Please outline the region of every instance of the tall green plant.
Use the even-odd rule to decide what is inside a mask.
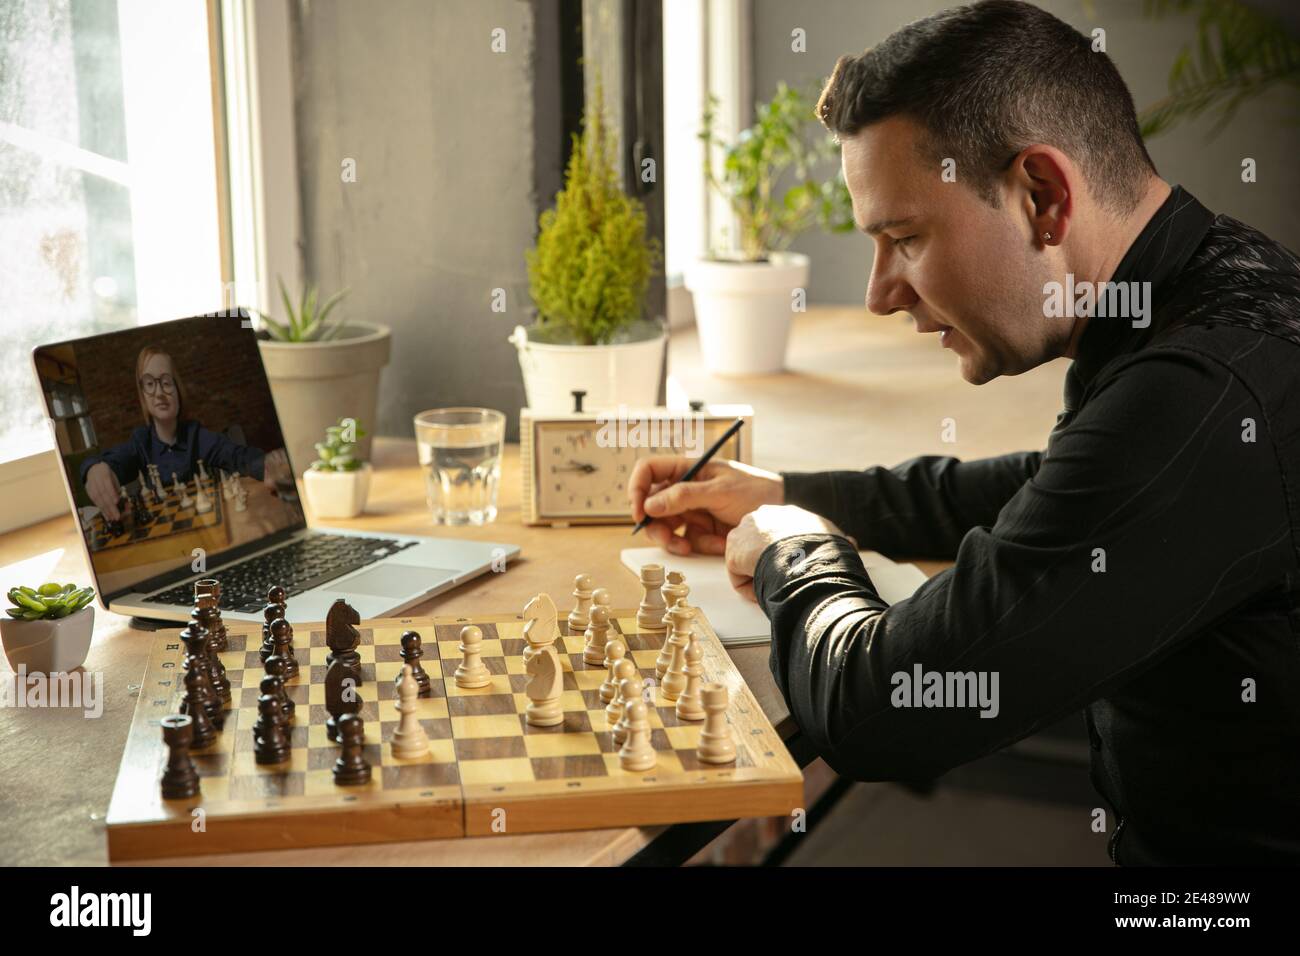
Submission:
[[[724,197],[739,221],[739,250],[746,261],[762,261],[771,252],[785,249],[797,235],[817,225],[836,234],[854,229],[851,200],[846,184],[838,173],[820,180],[815,170],[837,154],[836,142],[815,117],[812,93],[780,84],[770,102],[756,104],[756,124],[742,131],[730,145],[720,141],[715,132],[718,98],[709,96],[699,137],[705,145],[705,177],[711,188]],[[714,176],[713,149],[723,150],[722,175]],[[782,189],[782,178],[788,173],[794,182]]]
[[[301,343],[333,339],[343,330],[343,323],[336,321],[331,325],[327,323],[328,315],[350,290],[341,290],[323,302],[319,301],[317,287],[311,283],[305,283],[296,309],[290,298],[282,277],[276,276],[285,312],[284,322],[277,321],[265,313],[258,311],[262,326],[273,340],[288,343]]]
[[[574,135],[563,188],[556,195],[555,206],[540,215],[537,245],[526,253],[531,296],[538,309],[538,326],[557,330],[580,344],[607,344],[617,332],[640,319],[650,277],[662,257],[659,242],[646,236],[646,214],[642,204],[621,189],[614,144],[603,119],[602,96],[599,89],[584,118],[581,135]]]

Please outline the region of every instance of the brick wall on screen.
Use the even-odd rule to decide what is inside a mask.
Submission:
[[[266,451],[283,447],[284,442],[275,423],[274,404],[261,367],[256,341],[251,331],[241,329],[239,319],[203,318],[134,329],[109,335],[77,347],[76,356],[81,383],[100,448],[124,442],[134,428],[144,423],[134,380],[136,359],[141,348],[152,345],[170,354],[187,393],[182,417],[193,419],[212,431],[223,431],[234,423],[242,427],[248,444]]]

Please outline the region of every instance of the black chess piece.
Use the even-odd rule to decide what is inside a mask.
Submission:
[[[192,745],[192,719],[185,715],[170,715],[161,719],[163,740],[168,749],[168,760],[161,779],[161,791],[163,799],[185,799],[198,796],[200,792],[199,774],[188,752]]]
[[[293,633],[292,626],[284,618],[280,618],[271,623],[270,631],[273,644],[273,653],[285,659],[284,673],[280,675],[287,681],[296,677],[299,672],[299,667],[292,642]]]
[[[222,618],[220,607],[221,587],[217,579],[202,579],[194,583],[196,605],[208,609],[210,613],[207,625],[212,634],[211,648],[218,653],[227,651],[229,646],[227,629]]]
[[[137,490],[133,495],[131,499],[133,516],[137,527],[145,527],[153,521],[154,517],[148,508],[141,490]]]
[[[400,656],[403,662],[411,666],[413,676],[419,687],[418,697],[427,698],[432,697],[431,680],[428,674],[423,668],[420,661],[423,655],[421,635],[417,631],[409,630],[403,633],[400,638],[401,648]],[[399,673],[397,681],[402,680]]]
[[[327,658],[327,664],[331,664],[336,660],[342,660],[354,667],[357,686],[362,684],[360,655],[356,650],[360,640],[360,635],[355,626],[360,622],[360,614],[343,599],[337,599],[332,605],[326,617],[326,642],[332,652]]]
[[[200,668],[196,667],[187,671],[184,678],[185,691],[180,704],[180,714],[190,717],[192,722],[189,746],[193,749],[202,749],[211,745],[217,739],[218,731],[209,714],[206,703],[212,696],[207,673]]]
[[[204,678],[197,690],[199,695],[195,701],[201,704],[214,725],[220,728],[224,720],[223,712],[226,701],[214,681],[214,673],[206,652],[207,632],[202,628],[192,622],[178,634],[187,649],[184,664],[187,672],[197,672]],[[228,694],[229,684],[227,679],[226,686]]]
[[[359,683],[359,675],[356,668],[343,659],[336,659],[327,669],[325,680],[325,707],[330,716],[326,721],[325,726],[328,739],[338,743],[340,723],[345,716],[357,714],[364,704],[357,690]]]
[[[265,695],[269,694],[276,697],[280,702],[283,714],[286,721],[292,720],[297,706],[287,693],[283,679],[277,675],[267,674],[261,680],[259,687],[260,694]]]
[[[262,695],[257,702],[259,715],[256,725],[254,753],[256,763],[263,765],[284,763],[290,756],[290,741],[279,700],[271,695]]]
[[[366,784],[371,780],[372,768],[364,756],[364,723],[360,716],[354,713],[344,715],[339,722],[339,733],[342,752],[334,764],[333,773],[336,784],[344,786],[352,786]]]
[[[273,644],[270,632],[270,626],[273,621],[280,618],[286,618],[286,610],[287,592],[281,585],[273,585],[268,589],[267,602],[263,609],[264,623],[262,630],[262,646],[260,652],[260,657],[263,662],[273,653]]]
[[[191,659],[196,660],[209,676],[210,686],[216,700],[218,713],[230,706],[232,696],[231,685],[224,666],[216,653],[211,650],[212,639],[211,632],[202,624],[203,610],[196,607],[191,613],[190,624],[180,632],[180,637],[187,647],[186,667],[192,666]],[[213,720],[220,724],[217,714],[213,714]],[[191,640],[196,645],[191,650]]]

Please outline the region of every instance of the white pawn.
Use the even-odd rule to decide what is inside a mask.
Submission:
[[[585,632],[584,663],[595,666],[605,665],[606,657],[605,649],[607,641],[607,634],[610,626],[608,609],[602,605],[594,605],[590,612],[590,623]]]
[[[626,740],[619,753],[620,764],[625,771],[642,772],[652,769],[656,762],[656,754],[650,743],[650,728],[647,713],[647,704],[638,697],[627,705],[627,733]]]
[[[640,571],[640,583],[643,590],[643,596],[637,612],[637,627],[641,631],[663,630],[666,605],[662,590],[665,580],[664,567],[659,564],[645,564]]]
[[[706,763],[721,764],[734,762],[736,758],[736,749],[726,717],[729,695],[725,685],[718,683],[710,683],[705,685],[702,692],[703,706],[706,713],[705,723],[701,731],[697,752],[698,759]]]
[[[578,574],[575,579],[575,586],[572,593],[576,600],[575,606],[568,615],[568,623],[572,634],[582,634],[589,623],[589,614],[594,586],[593,580],[589,574]]]
[[[606,717],[613,733],[613,740],[616,745],[620,745],[626,740],[626,708],[628,703],[639,698],[642,686],[634,662],[625,657],[617,666],[616,673],[619,677],[618,686],[619,690],[618,695],[606,709]]]
[[[212,501],[205,490],[203,483],[196,479],[196,493],[194,501],[194,506],[197,514],[204,514],[212,511],[214,506]]]
[[[600,699],[607,705],[614,701],[617,695],[619,678],[615,675],[618,664],[626,657],[626,647],[622,641],[615,639],[610,639],[605,646],[605,663],[607,670],[607,676],[600,686]]]
[[[686,668],[685,666],[686,682],[685,689],[677,699],[675,709],[676,715],[679,719],[691,721],[703,720],[706,716],[702,699],[703,670],[702,661],[702,648],[693,634],[685,652]]]
[[[667,628],[671,627],[671,619],[670,615],[673,608],[684,601],[690,590],[685,583],[684,575],[677,571],[670,571],[667,575],[667,579],[661,590],[666,603],[666,610],[662,620],[662,627]],[[656,676],[662,680],[671,658],[672,650],[669,643],[665,640],[656,659]]]
[[[186,508],[194,504],[188,493],[188,486],[181,483],[176,472],[173,472],[173,480],[175,493],[180,496],[180,508]]]
[[[242,483],[239,483],[236,488],[234,511],[239,512],[243,512],[247,510],[247,504],[248,494],[246,489]]]
[[[202,459],[197,459],[197,465],[199,476],[198,480],[203,483],[207,483],[210,481],[208,473],[207,473]]]
[[[602,606],[609,612],[609,619],[613,621],[614,617],[612,611],[612,599],[609,590],[605,588],[596,588],[592,594],[592,607]]]
[[[398,701],[396,708],[400,715],[399,726],[394,732],[391,742],[391,749],[394,757],[405,759],[421,757],[430,752],[430,744],[426,733],[420,723],[417,715],[419,686],[413,675],[411,665],[403,665],[402,675],[397,684]]]
[[[468,625],[461,630],[459,648],[463,656],[461,662],[454,672],[455,682],[459,688],[476,688],[487,686],[491,681],[491,675],[482,660],[481,653],[482,631],[477,625]]]

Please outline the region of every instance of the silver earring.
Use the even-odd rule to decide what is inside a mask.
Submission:
[[[1043,238],[1044,242],[1048,242],[1052,240],[1052,232],[1043,232]]]

